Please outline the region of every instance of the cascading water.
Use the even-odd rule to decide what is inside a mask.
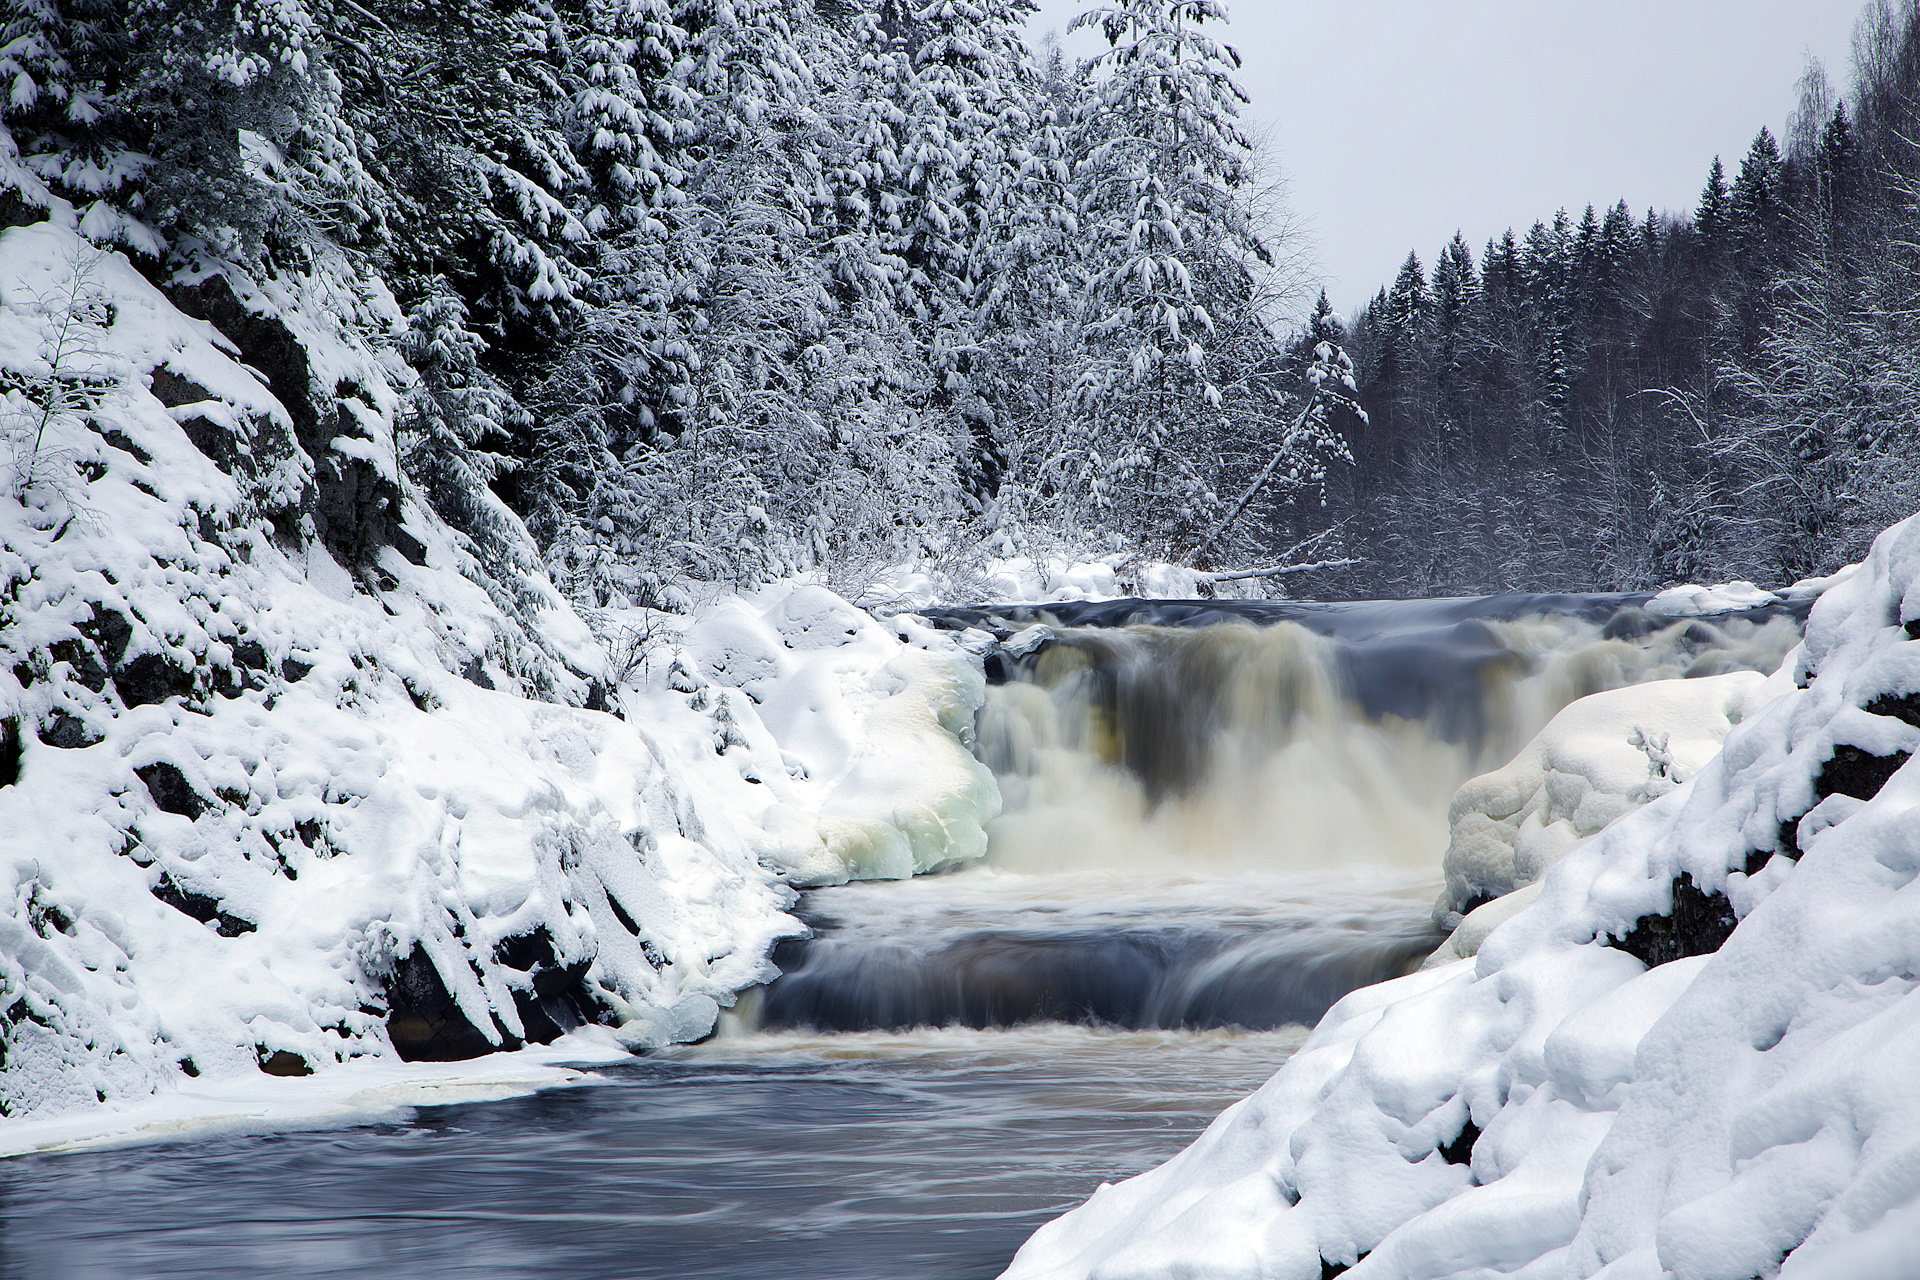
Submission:
[[[1018,658],[996,654],[996,683],[978,722],[976,751],[998,778],[1005,806],[984,864],[940,877],[818,891],[806,904],[816,933],[775,956],[784,976],[743,1006],[738,1026],[749,1030],[873,1031],[935,1026],[1000,1027],[1047,1021],[1126,1029],[1270,1028],[1311,1023],[1346,992],[1415,967],[1441,940],[1431,914],[1451,795],[1465,779],[1503,763],[1568,702],[1596,691],[1663,678],[1774,668],[1799,636],[1799,619],[1780,607],[1711,619],[1658,619],[1631,597],[1512,597],[1352,606],[1239,606],[1240,617],[1191,605],[1082,606],[1057,619],[1134,624],[1052,628]]]

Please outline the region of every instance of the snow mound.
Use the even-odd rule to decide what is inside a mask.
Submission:
[[[908,873],[977,854],[998,796],[962,744],[982,695],[978,662],[938,632],[877,622],[817,588],[790,584],[652,629],[676,658],[654,679],[645,636],[615,655],[546,580],[525,529],[494,501],[485,544],[444,524],[399,470],[396,433],[408,371],[326,317],[392,308],[321,272],[268,293],[218,277],[174,286],[214,322],[189,318],[122,258],[86,247],[57,203],[49,220],[0,235],[0,413],[14,451],[0,505],[0,1116],[43,1118],[268,1077],[325,1073],[357,1061],[466,1059],[604,1022],[629,1049],[700,1038],[738,990],[771,977],[772,943],[797,932],[791,883]]]
[[[1863,566],[1820,597],[1791,668],[1800,686],[1740,720],[1695,778],[1618,820],[1546,871],[1535,901],[1492,930],[1475,957],[1354,993],[1327,1015],[1298,1056],[1167,1165],[1112,1187],[1034,1235],[1006,1274],[1011,1278],[1254,1277],[1284,1280],[1525,1276],[1741,1280],[1753,1277],[1910,1275],[1920,1244],[1920,882],[1920,772],[1908,763],[1920,739],[1920,517],[1883,533]]]
[[[991,774],[971,753],[975,714],[986,698],[983,669],[949,634],[901,617],[881,623],[818,586],[786,583],[719,601],[676,632],[673,661],[639,672],[622,695],[632,717],[663,717],[682,707],[707,717],[715,752],[682,751],[685,766],[715,788],[752,784],[728,805],[762,861],[798,887],[907,877],[983,856],[987,846],[985,827],[1000,811],[1000,794]],[[678,627],[674,620],[628,614],[628,625]]]
[[[1769,677],[1743,671],[1695,678],[1660,680],[1589,695],[1566,706],[1503,768],[1467,781],[1456,793],[1449,810],[1450,842],[1443,863],[1447,888],[1436,911],[1455,915],[1532,883],[1583,840],[1694,775],[1718,753],[1729,730],[1791,686],[1788,672]]]

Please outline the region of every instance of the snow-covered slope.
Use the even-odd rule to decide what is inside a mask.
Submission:
[[[980,854],[998,795],[961,740],[983,695],[978,662],[938,632],[875,621],[818,589],[792,584],[714,601],[690,619],[650,613],[585,622],[548,584],[527,536],[504,506],[483,513],[498,535],[485,546],[442,523],[399,471],[395,431],[407,370],[359,340],[392,306],[318,270],[302,289],[249,293],[218,277],[178,290],[219,323],[187,317],[119,255],[95,252],[74,233],[74,210],[50,200],[51,216],[0,234],[0,403],[11,453],[0,517],[0,1115],[21,1118],[137,1101],[194,1082],[346,1070],[355,1059],[462,1058],[604,1022],[633,1048],[704,1035],[735,991],[770,975],[768,948],[800,927],[786,912],[794,884],[903,874]]]
[[[1920,1253],[1920,860],[1920,771],[1907,764],[1920,739],[1920,517],[1882,534],[1860,571],[1835,581],[1813,609],[1794,689],[1741,721],[1698,775],[1581,844],[1544,875],[1537,900],[1491,933],[1476,956],[1355,993],[1328,1014],[1301,1053],[1167,1165],[1113,1187],[1035,1234],[1008,1277],[1378,1278],[1607,1277],[1611,1280],[1750,1280],[1755,1276],[1912,1279]]]

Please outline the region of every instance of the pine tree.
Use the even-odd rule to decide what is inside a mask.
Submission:
[[[1753,141],[1733,185],[1728,203],[1728,225],[1743,254],[1770,252],[1783,233],[1785,213],[1784,169],[1778,146],[1770,131],[1763,127]],[[1744,262],[1750,266],[1752,260],[1745,257]]]
[[[1252,307],[1250,266],[1270,258],[1250,221],[1243,195],[1251,179],[1251,147],[1237,120],[1246,96],[1233,78],[1239,54],[1205,35],[1204,24],[1226,18],[1219,0],[1123,0],[1079,13],[1072,28],[1098,27],[1111,46],[1096,62],[1103,74],[1077,114],[1080,204],[1091,267],[1085,306],[1089,358],[1080,386],[1080,403],[1092,429],[1083,454],[1083,482],[1096,506],[1113,507],[1122,525],[1140,533],[1203,525],[1218,499],[1213,478],[1221,434],[1242,435],[1265,417],[1272,393],[1253,388],[1229,402],[1230,370],[1220,358],[1237,329],[1253,363],[1272,353],[1273,340]]]
[[[1717,256],[1722,250],[1730,227],[1730,193],[1721,159],[1717,155],[1713,162],[1694,217],[1694,225],[1699,238],[1709,257]]]

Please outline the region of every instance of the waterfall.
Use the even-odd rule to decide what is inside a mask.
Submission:
[[[1801,617],[1781,606],[1711,617],[1659,618],[1637,597],[1583,596],[1317,606],[1093,605],[1052,611],[1047,630],[996,650],[988,667],[997,680],[977,721],[976,752],[995,774],[1005,803],[982,864],[943,876],[822,891],[806,901],[814,937],[788,944],[774,958],[784,975],[743,1008],[749,1027],[848,1031],[1062,1022],[1114,1028],[1271,1028],[1313,1021],[1347,991],[1414,968],[1441,941],[1430,914],[1453,792],[1470,777],[1502,765],[1566,704],[1594,692],[1652,680],[1775,668],[1799,638]],[[1010,636],[1037,620],[969,612],[952,620]]]

